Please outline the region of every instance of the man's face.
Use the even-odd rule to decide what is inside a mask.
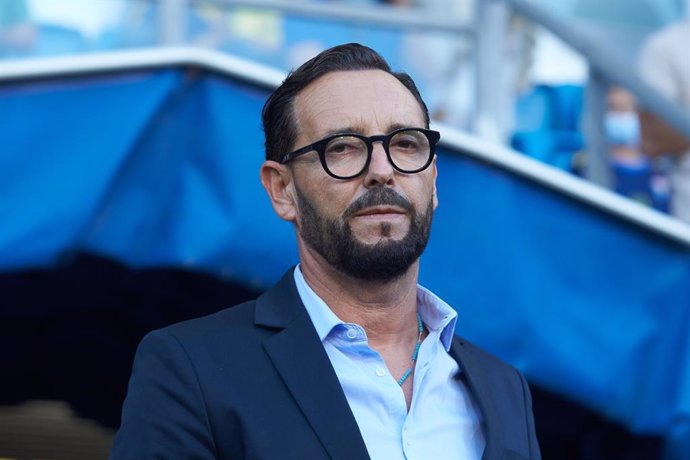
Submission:
[[[323,170],[316,152],[300,156],[292,162],[294,191],[297,199],[296,222],[300,242],[305,250],[314,252],[340,271],[356,278],[379,281],[390,281],[404,274],[421,254],[428,240],[433,211],[437,204],[435,193],[436,162],[426,170],[413,174],[405,174],[394,171],[381,144],[376,142],[370,164],[366,171],[354,179],[343,180],[332,178]],[[352,132],[368,136],[387,133],[401,127],[424,127],[424,115],[414,96],[394,76],[378,70],[329,73],[315,81],[298,94],[294,104],[294,116],[299,133],[294,148],[307,145],[335,133]]]

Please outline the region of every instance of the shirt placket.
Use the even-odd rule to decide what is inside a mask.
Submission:
[[[431,332],[421,345],[419,352],[414,374],[414,378],[413,395],[410,410],[406,415],[402,430],[402,446],[404,454],[407,460],[422,460],[426,457],[418,449],[415,420],[415,409],[421,398],[423,398],[424,388],[424,380],[437,349],[438,340],[437,333]]]

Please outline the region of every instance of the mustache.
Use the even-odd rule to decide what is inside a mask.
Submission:
[[[349,205],[343,214],[345,219],[362,210],[369,207],[381,205],[387,205],[400,207],[410,214],[414,213],[413,205],[406,199],[392,189],[387,187],[380,186],[372,189]]]

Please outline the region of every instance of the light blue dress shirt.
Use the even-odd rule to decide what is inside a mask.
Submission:
[[[381,355],[368,346],[366,333],[360,325],[341,321],[306,283],[299,266],[293,272],[298,291],[335,370],[372,460],[426,460],[430,459],[451,460],[480,459],[485,447],[485,439],[482,431],[480,413],[463,382],[454,379],[460,367],[448,353],[458,315],[451,307],[425,288],[418,285],[417,292],[418,311],[429,333],[421,345],[413,376],[413,393],[409,413],[402,389],[389,371]]]

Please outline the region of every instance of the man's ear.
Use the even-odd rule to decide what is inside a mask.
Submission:
[[[263,164],[260,171],[260,176],[262,184],[268,194],[275,212],[281,218],[287,221],[294,222],[296,217],[296,204],[291,172],[287,166],[271,160],[266,160]]]
[[[438,174],[436,161],[437,159],[436,155],[434,155],[431,166],[433,174],[433,187],[432,191],[433,195],[433,209],[435,210],[438,206],[437,188],[436,186],[437,176]]]

